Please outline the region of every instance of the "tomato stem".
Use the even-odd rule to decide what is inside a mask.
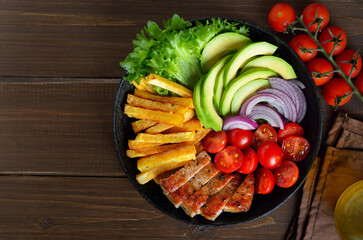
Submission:
[[[351,61],[350,62],[353,66],[350,71],[349,76],[346,75],[335,61],[332,55],[334,49],[338,43],[339,41],[339,37],[338,35],[338,40],[333,40],[334,42],[334,46],[331,53],[329,55],[318,40],[317,35],[316,33],[312,34],[302,20],[302,17],[297,17],[295,22],[290,25],[286,29],[286,31],[291,31],[293,34],[295,30],[298,30],[303,31],[311,37],[318,46],[320,53],[321,51],[324,55],[331,63],[336,70],[333,72],[338,72],[342,77],[349,85],[352,89],[353,90],[352,94],[355,94],[362,103],[363,101],[363,96],[358,90],[351,80],[351,76],[353,68],[357,66],[354,65],[355,60],[353,57]],[[300,23],[302,27],[302,28],[292,26],[296,23]],[[318,26],[317,31],[318,32],[320,26],[320,22],[317,22]]]

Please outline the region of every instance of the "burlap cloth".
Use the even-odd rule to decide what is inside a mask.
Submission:
[[[332,128],[329,132],[326,142],[321,146],[325,149],[325,154],[323,158],[316,158],[314,163],[306,179],[304,186],[300,205],[285,239],[308,240],[315,240],[313,239],[323,240],[327,239],[331,240],[340,239],[334,225],[334,212],[335,206],[341,194],[352,184],[363,179],[363,122],[351,118],[346,114],[340,112]]]

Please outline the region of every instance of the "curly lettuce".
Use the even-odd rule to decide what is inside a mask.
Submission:
[[[154,21],[148,21],[146,27],[135,37],[138,39],[132,41],[134,49],[120,64],[127,72],[125,79],[130,82],[134,80],[137,81],[150,73],[154,73],[177,82],[193,90],[195,84],[203,74],[200,64],[201,51],[209,40],[218,34],[224,32],[236,32],[248,36],[248,29],[244,26],[240,27],[237,23],[231,23],[224,19],[214,18],[203,23],[196,20],[194,24],[181,18],[176,13],[171,18],[163,22],[163,30]],[[168,93],[159,88],[156,90],[161,94]]]

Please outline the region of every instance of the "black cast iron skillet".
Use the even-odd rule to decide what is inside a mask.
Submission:
[[[127,94],[132,92],[129,83],[122,78],[119,85],[114,103],[113,124],[113,135],[117,154],[121,164],[127,176],[134,186],[147,201],[164,213],[177,219],[190,224],[216,226],[229,225],[247,222],[265,215],[278,207],[294,194],[303,183],[319,149],[322,131],[322,112],[317,89],[311,76],[305,65],[294,51],[282,40],[265,29],[250,23],[239,20],[226,19],[231,22],[236,22],[249,28],[249,36],[252,41],[266,41],[279,47],[274,55],[281,57],[292,65],[299,79],[307,87],[303,90],[307,101],[307,112],[305,117],[301,124],[305,131],[304,137],[309,141],[311,147],[308,155],[306,159],[297,163],[299,170],[299,177],[297,181],[292,187],[285,189],[277,187],[269,194],[265,195],[255,194],[251,208],[247,213],[223,213],[214,221],[210,221],[201,216],[190,218],[181,208],[177,209],[173,206],[163,194],[159,186],[153,181],[141,186],[136,180],[136,176],[139,172],[137,168],[135,159],[131,159],[126,156],[126,150],[128,149],[127,140],[134,139],[135,136],[131,128],[131,119],[124,115],[123,110]],[[208,19],[202,19],[201,23]]]

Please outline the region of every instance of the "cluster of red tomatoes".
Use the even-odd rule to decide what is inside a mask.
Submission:
[[[222,130],[218,132],[212,131],[203,139],[203,147],[207,152],[215,154],[214,158],[214,162],[219,169],[224,172],[229,173],[236,171],[243,174],[255,173],[256,181],[255,188],[255,192],[261,194],[271,193],[276,183],[279,187],[286,188],[290,187],[298,180],[299,172],[298,166],[294,163],[306,158],[310,148],[309,142],[303,137],[304,131],[302,127],[296,123],[287,123],[284,130],[279,129],[278,133],[270,124],[261,124],[256,131],[239,129],[233,129],[226,132]]]
[[[345,49],[347,42],[347,37],[345,32],[337,26],[328,26],[330,16],[328,10],[324,5],[318,3],[314,3],[307,6],[302,13],[302,18],[304,25],[308,26],[309,31],[314,33],[319,30],[317,28],[316,18],[320,19],[320,33],[318,39],[325,51],[335,57],[335,61],[347,77],[350,75],[351,79],[355,78],[355,85],[360,93],[363,94],[363,71],[361,74],[362,64],[362,59],[358,52],[350,49]],[[316,85],[319,86],[324,85],[323,92],[323,97],[330,105],[335,106],[335,99],[338,97],[348,96],[340,101],[339,106],[348,102],[352,95],[348,95],[353,91],[346,81],[340,77],[333,78],[334,72],[333,65],[326,58],[316,57],[319,52],[315,50],[307,51],[303,51],[303,49],[318,49],[318,45],[314,41],[308,34],[300,34],[295,36],[290,40],[289,44],[305,63],[307,61],[307,66],[312,75]],[[289,5],[285,3],[278,3],[271,8],[268,18],[269,23],[273,29],[280,32],[284,32],[286,27],[296,20],[296,14],[293,8]],[[313,72],[326,73],[326,76],[314,76]],[[333,51],[334,42],[331,41],[336,38],[338,42]],[[351,62],[353,58],[356,63],[355,68]]]

